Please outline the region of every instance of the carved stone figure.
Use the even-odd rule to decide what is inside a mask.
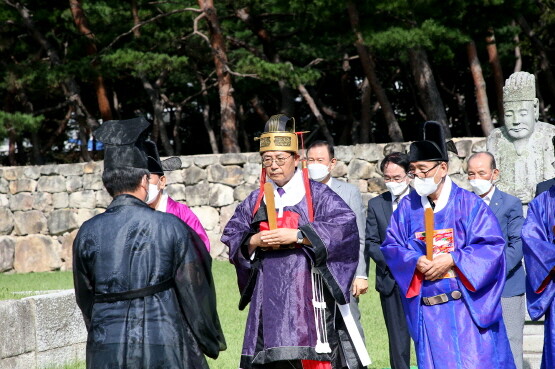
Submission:
[[[487,150],[494,155],[502,175],[497,183],[498,188],[519,198],[526,205],[534,196],[534,190],[537,183],[555,177],[555,157],[551,139],[555,134],[555,126],[539,121],[539,102],[536,96],[534,75],[526,72],[516,72],[507,79],[503,91],[503,102],[505,114],[505,123],[503,127],[494,129],[487,138]]]

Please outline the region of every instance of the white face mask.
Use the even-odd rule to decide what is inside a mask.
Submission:
[[[413,186],[418,194],[421,196],[427,196],[433,193],[438,189],[439,183],[435,183],[435,176],[439,169],[439,165],[433,177],[423,178],[415,177],[413,181]]]
[[[390,193],[394,196],[398,196],[402,194],[407,188],[408,187],[408,183],[404,181],[402,182],[386,182],[385,184]]]
[[[480,196],[489,192],[493,185],[492,181],[490,180],[478,179],[474,179],[469,181],[469,182],[472,187],[474,193]]]
[[[320,182],[326,178],[330,173],[329,171],[329,167],[326,165],[318,163],[313,163],[315,164],[310,164],[308,165],[309,177],[314,180]]]
[[[147,199],[144,201],[148,204],[150,204],[154,202],[158,196],[160,191],[157,184],[149,184]]]

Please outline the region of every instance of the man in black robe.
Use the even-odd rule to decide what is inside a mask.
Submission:
[[[96,216],[82,225],[73,244],[73,264],[76,299],[83,315],[88,332],[86,361],[89,368],[208,368],[204,354],[215,359],[226,346],[216,309],[216,299],[211,270],[211,259],[203,243],[194,231],[174,215],[155,211],[144,202],[148,191],[147,158],[142,147],[148,122],[142,118],[125,121],[107,121],[95,133],[96,138],[106,145],[103,178],[104,185],[114,199],[104,213]]]

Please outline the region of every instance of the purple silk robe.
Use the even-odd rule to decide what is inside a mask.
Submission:
[[[260,264],[256,278],[246,326],[240,367],[246,369],[256,365],[285,360],[315,360],[337,362],[338,339],[333,330],[333,314],[335,302],[345,304],[349,302],[351,284],[358,262],[359,239],[355,215],[345,202],[326,185],[311,180],[314,215],[313,223],[308,220],[306,197],[294,206],[286,206],[284,210],[299,214],[299,227],[312,244],[300,248],[272,251],[255,251]],[[253,212],[259,190],[254,190],[238,207],[223,231],[222,242],[230,247],[230,260],[236,267],[239,288],[244,298],[254,262],[247,257],[246,242],[251,236],[259,231],[259,222],[267,220],[266,209],[263,202],[253,218]],[[315,348],[317,338],[312,300],[311,263],[323,277],[326,292],[328,337],[333,350],[332,354],[316,353]]]
[[[187,205],[179,203],[168,197],[166,212],[178,217],[196,232],[205,245],[208,251],[210,251],[210,242],[206,232],[204,228],[198,218],[190,209]]]
[[[515,367],[502,317],[500,300],[505,278],[504,240],[498,221],[488,206],[476,195],[458,187],[453,183],[447,206],[434,214],[435,230],[453,228],[454,249],[451,253],[455,264],[456,278],[447,278],[417,283],[417,275],[423,276],[416,270],[417,259],[426,253],[425,242],[416,238],[415,233],[424,231],[424,211],[420,196],[413,191],[401,201],[397,210],[393,214],[386,238],[381,248],[387,263],[402,292],[402,300],[409,330],[414,341],[419,369],[437,368],[466,369],[486,368],[491,369],[510,369]],[[431,306],[423,305],[422,298],[447,293],[457,289],[463,294],[461,299]]]
[[[531,318],[535,321],[545,315],[544,332],[544,344],[541,369],[555,368],[555,329],[554,325],[555,317],[555,305],[554,301],[555,289],[553,268],[555,267],[555,239],[553,230],[555,225],[555,187],[551,187],[548,191],[542,193],[529,203],[528,212],[522,231],[523,251],[526,270],[526,294],[528,311]]]

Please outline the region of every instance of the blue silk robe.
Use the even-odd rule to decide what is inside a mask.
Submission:
[[[555,267],[555,237],[553,232],[555,224],[555,187],[551,187],[548,191],[543,192],[529,204],[528,213],[522,231],[523,251],[526,270],[526,294],[528,311],[531,318],[535,321],[545,315],[544,332],[544,345],[541,369],[555,368],[555,329],[554,325],[555,317],[555,307],[554,303],[555,289],[553,268]]]
[[[417,259],[426,253],[425,242],[416,238],[415,234],[424,231],[424,211],[420,196],[413,191],[401,201],[397,210],[393,214],[386,238],[381,248],[387,263],[402,292],[404,309],[410,333],[414,341],[419,369],[438,368],[461,369],[509,369],[515,367],[502,317],[500,300],[505,278],[504,239],[497,219],[481,198],[453,184],[446,206],[434,214],[435,230],[453,229],[454,249],[451,253],[454,261],[456,278],[445,278],[434,281],[425,281],[422,274],[416,270]],[[462,291],[461,299],[427,307],[422,302],[422,297],[429,297],[450,292],[454,290]]]
[[[309,223],[305,196],[298,204],[283,208],[299,215],[298,226],[312,243],[298,248],[273,251],[256,251],[256,257],[253,261],[248,256],[246,241],[259,230],[260,221],[267,221],[266,208],[263,202],[253,218],[253,213],[259,190],[252,192],[238,207],[223,231],[222,242],[230,247],[229,258],[236,268],[239,288],[243,299],[252,297],[246,326],[240,367],[246,369],[273,362],[288,360],[305,360],[330,361],[334,369],[341,367],[338,348],[342,339],[334,328],[333,314],[336,303],[347,304],[350,298],[350,288],[358,262],[359,238],[355,215],[345,202],[326,185],[310,180],[315,220]],[[316,352],[315,347],[317,340],[312,299],[311,268],[312,263],[324,279],[327,309],[326,322],[329,342],[332,349],[332,354]],[[255,278],[254,290],[249,291],[249,278]],[[252,271],[257,259],[260,264],[256,275]],[[356,367],[356,361],[349,366]]]

